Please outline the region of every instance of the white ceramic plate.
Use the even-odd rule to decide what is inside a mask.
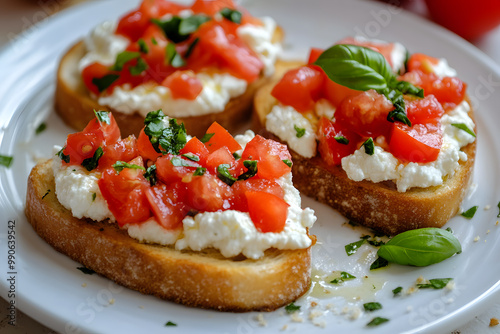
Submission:
[[[316,0],[312,1],[290,0],[268,1],[260,0],[243,3],[256,16],[273,16],[287,33],[287,55],[304,58],[310,46],[326,47],[346,35],[363,34],[368,37],[401,42],[413,52],[418,51],[441,57],[446,57],[469,87],[469,93],[475,104],[478,127],[478,150],[474,180],[476,187],[464,204],[464,209],[478,204],[479,210],[471,221],[456,216],[448,223],[462,243],[463,253],[439,264],[424,268],[393,266],[372,272],[366,271],[377,249],[364,245],[354,256],[346,257],[344,245],[357,240],[366,231],[343,225],[346,220],[331,209],[306,198],[303,204],[316,209],[318,221],[311,232],[317,235],[320,242],[314,248],[313,261],[316,275],[334,270],[346,271],[359,277],[337,288],[324,282],[316,284],[310,293],[295,303],[302,306],[299,316],[304,322],[294,322],[283,310],[262,314],[267,326],[258,323],[255,313],[235,314],[187,308],[117,286],[105,278],[83,274],[75,268],[79,265],[54,250],[35,234],[23,213],[27,175],[38,157],[51,157],[51,145],[63,143],[70,130],[52,112],[56,64],[65,50],[101,21],[115,18],[136,5],[137,1],[100,1],[78,6],[53,17],[23,35],[0,54],[0,63],[3,69],[0,90],[0,154],[15,156],[11,169],[0,167],[0,207],[2,212],[0,226],[0,284],[3,297],[9,301],[7,279],[11,271],[7,265],[8,220],[15,221],[15,301],[17,307],[44,324],[62,333],[98,332],[239,333],[271,333],[279,330],[323,333],[322,324],[330,331],[350,333],[424,332],[441,333],[457,328],[485,309],[500,293],[500,267],[498,263],[500,227],[496,225],[500,195],[500,179],[498,173],[500,151],[495,135],[500,119],[497,109],[500,104],[500,71],[493,62],[469,44],[449,33],[423,20],[377,2]],[[399,286],[409,288],[419,276],[434,278],[453,277],[456,283],[455,290],[422,290],[414,294],[393,298],[391,290]],[[361,312],[356,321],[347,318],[367,301],[379,301],[384,309],[368,314]],[[369,330],[364,325],[375,316],[390,318],[390,322]],[[43,120],[48,124],[47,130],[36,137],[34,130]],[[330,288],[332,297],[327,297],[321,291],[321,284]],[[174,321],[178,327],[163,327],[167,321]],[[311,301],[317,301],[319,305],[311,309]]]

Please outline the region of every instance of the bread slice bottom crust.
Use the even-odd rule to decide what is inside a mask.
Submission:
[[[290,303],[305,293],[310,285],[311,265],[311,248],[295,250],[267,250],[264,257],[258,260],[252,260],[244,257],[224,258],[218,251],[210,249],[200,252],[178,251],[171,247],[140,243],[128,236],[126,231],[107,221],[97,222],[87,219],[76,219],[57,200],[52,169],[52,159],[35,166],[31,172],[28,181],[27,196],[25,214],[38,235],[58,251],[115,282],[131,289],[189,306],[234,312],[257,311],[270,311]]]
[[[446,178],[443,185],[424,188],[412,188],[404,192],[398,192],[395,184],[391,181],[376,183],[364,180],[359,182],[349,179],[341,166],[328,167],[318,155],[310,159],[303,157],[290,149],[293,161],[292,173],[295,187],[303,194],[334,208],[351,221],[377,230],[389,235],[394,235],[412,229],[428,227],[441,227],[458,212],[461,203],[467,193],[473,172],[476,148],[476,141],[461,149],[467,154],[467,161],[460,161],[459,166],[454,175]],[[278,141],[280,139],[265,129],[265,122],[266,116],[277,102],[270,94],[275,83],[269,83],[262,87],[256,94],[254,102],[253,128],[255,132]]]

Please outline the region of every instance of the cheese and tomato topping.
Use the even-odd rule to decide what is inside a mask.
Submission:
[[[342,57],[354,57],[348,61],[357,62],[358,74],[349,77],[351,87],[357,86],[358,91],[333,81],[323,69],[315,63],[324,50],[312,49],[307,65],[288,71],[272,90],[272,94],[278,101],[266,118],[266,128],[288,143],[289,147],[301,155],[310,158],[319,154],[328,166],[341,166],[349,178],[355,181],[368,180],[374,182],[391,180],[395,182],[398,190],[402,192],[414,187],[425,187],[441,185],[446,176],[452,176],[458,167],[460,160],[467,160],[467,155],[459,149],[475,141],[474,124],[469,115],[470,107],[465,98],[466,84],[455,76],[456,71],[449,67],[446,61],[421,54],[410,55],[405,68],[396,63],[391,51],[401,47],[386,43],[348,38],[333,51],[325,51],[326,57],[337,57],[348,48],[351,53]],[[367,60],[371,55],[367,51],[373,50],[383,55],[392,72],[388,74],[380,60]],[[377,75],[376,81],[385,76],[387,87],[377,89],[363,89]],[[338,76],[347,76],[340,68]],[[335,66],[345,66],[338,61]],[[378,69],[381,73],[376,73],[372,68]]]
[[[144,116],[151,110],[163,109],[166,114],[173,117],[200,115],[223,111],[228,101],[244,93],[248,85],[262,76],[272,76],[277,57],[281,50],[281,44],[273,40],[277,26],[275,21],[267,16],[261,19],[253,17],[230,0],[196,0],[190,7],[163,0],[144,0],[139,8],[125,15],[117,22],[105,22],[95,28],[85,40],[87,52],[80,62],[79,66],[83,81],[88,89],[98,100],[100,104],[109,106],[123,113],[139,112]]]
[[[121,139],[119,130],[111,113],[105,112],[96,112],[96,116],[82,132],[68,135],[65,146],[58,152],[53,166],[58,200],[78,218],[88,218],[99,221],[107,219],[128,230],[130,236],[142,242],[172,245],[178,250],[189,249],[197,251],[207,248],[216,248],[226,257],[241,255],[256,259],[262,257],[266,248],[295,249],[310,247],[311,243],[307,230],[312,226],[316,219],[311,208],[301,209],[300,195],[293,186],[291,172],[291,157],[285,145],[255,135],[250,131],[234,138],[217,123],[213,124],[202,139],[187,137],[183,126],[158,111],[147,114],[144,128],[137,139],[133,136]]]

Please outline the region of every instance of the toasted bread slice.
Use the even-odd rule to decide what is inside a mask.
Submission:
[[[376,183],[365,181],[357,182],[349,179],[341,166],[328,167],[318,155],[310,159],[302,157],[291,149],[293,164],[292,170],[294,184],[300,192],[334,208],[350,220],[390,235],[394,235],[407,230],[428,227],[441,227],[458,212],[461,203],[468,189],[473,170],[476,148],[476,141],[461,149],[467,154],[467,161],[461,161],[458,169],[453,176],[447,178],[443,185],[425,188],[412,188],[404,192],[398,192],[395,184],[391,181]],[[253,126],[255,132],[272,139],[279,140],[276,136],[266,130],[265,125],[266,116],[278,101],[269,94],[276,83],[268,83],[255,94]],[[289,68],[296,67],[294,62]]]
[[[74,218],[56,199],[51,159],[35,166],[28,179],[26,215],[35,230],[40,236],[57,250],[102,275],[126,287],[148,294],[190,306],[237,312],[260,310],[269,311],[288,304],[304,294],[310,285],[311,265],[311,248],[295,250],[267,250],[264,257],[258,260],[243,258],[225,258],[217,251],[210,249],[202,252],[178,251],[171,247],[160,246],[140,243],[128,236],[127,232],[106,221],[96,222],[91,220]]]
[[[83,129],[94,116],[93,110],[103,110],[112,111],[123,136],[132,134],[138,135],[143,126],[144,117],[137,112],[130,114],[125,114],[104,105],[99,105],[96,99],[92,97],[83,82],[78,67],[79,62],[86,53],[86,47],[81,40],[69,49],[61,59],[57,73],[57,80],[55,98],[55,107],[56,111],[66,124],[79,131]],[[267,82],[270,78],[262,77],[247,86],[245,93],[230,100],[227,104],[224,111],[197,116],[183,117],[177,117],[178,121],[184,123],[188,133],[194,136],[202,137],[209,126],[215,121],[219,123],[230,132],[234,133],[243,123],[249,120],[252,109],[253,97],[257,89]],[[273,38],[277,41],[282,41],[285,33],[278,27]],[[276,63],[276,70],[273,77],[282,75],[281,66]]]

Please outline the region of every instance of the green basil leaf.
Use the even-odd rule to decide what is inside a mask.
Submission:
[[[177,324],[171,321],[169,321],[164,325],[167,327],[173,326],[171,327],[177,326]]]
[[[360,146],[365,148],[365,153],[369,155],[373,155],[375,150],[375,148],[374,143],[372,138],[370,137]]]
[[[185,160],[177,156],[174,156],[171,160],[172,165],[176,167],[198,167],[195,165],[193,165],[193,163],[187,160]]]
[[[177,124],[176,119],[169,119],[169,127],[164,129],[159,139],[160,144],[162,149],[161,153],[170,153],[175,155],[179,154],[179,152],[185,145],[187,141],[187,136],[185,128],[183,123]]]
[[[339,143],[345,145],[349,144],[349,140],[346,137],[342,136],[335,136],[334,139]]]
[[[296,132],[296,137],[299,138],[303,137],[304,136],[306,131],[305,128],[300,128],[294,124],[294,128]]]
[[[466,132],[474,137],[476,137],[476,134],[463,123],[452,123],[451,125],[456,127]]]
[[[92,275],[96,273],[94,270],[84,267],[77,267],[76,269],[80,270],[83,273],[88,275]]]
[[[283,160],[282,160],[287,166],[291,168],[292,167],[292,163],[289,159],[285,159]]]
[[[93,78],[92,80],[92,84],[94,84],[97,88],[99,92],[103,92],[104,91],[114,83],[120,76],[117,74],[107,74],[102,77],[98,78]]]
[[[199,140],[203,143],[206,143],[213,137],[215,133],[207,133]]]
[[[156,184],[157,180],[156,171],[156,165],[153,164],[145,170],[147,171],[142,175],[146,178],[145,179],[149,181],[151,186],[157,185]]]
[[[230,165],[228,164],[222,164],[217,167],[218,178],[230,186],[232,186],[237,179],[230,174],[228,170],[230,167]]]
[[[236,161],[237,160],[241,158],[241,156],[236,152],[235,152],[232,154]]]
[[[332,280],[329,282],[332,284],[339,284],[343,283],[343,280],[340,278],[336,278]]]
[[[63,153],[63,152],[66,147],[66,146],[64,147],[57,153],[56,154],[60,159],[66,163],[69,163],[70,161],[70,156]]]
[[[186,158],[192,161],[198,162],[200,160],[199,156],[198,156],[193,153],[190,152],[186,153],[181,155],[181,156]]]
[[[451,233],[453,233],[453,229],[452,231],[451,227],[447,227],[445,230]]]
[[[331,80],[343,86],[356,90],[364,91],[372,89],[380,92],[388,88],[396,79],[394,74],[385,58],[380,53],[364,47],[352,45],[340,44],[331,47],[322,53],[315,62],[314,65],[320,66]]]
[[[365,240],[363,238],[362,240],[345,245],[345,250],[347,255],[350,256],[352,255],[364,244]]]
[[[132,164],[122,161],[117,161],[116,163],[112,165],[113,169],[118,173],[120,173],[123,169],[127,168],[132,169],[140,169],[146,171],[146,170],[143,166],[135,165],[137,164]]]
[[[220,9],[220,14],[226,19],[237,24],[241,24],[242,14],[240,11],[232,9],[226,7],[221,10]]]
[[[161,109],[158,110],[149,112],[146,116],[144,122],[145,125],[147,125],[152,122],[160,122],[164,119],[165,115],[163,113]]]
[[[466,211],[461,213],[462,216],[468,219],[472,219],[474,216],[478,208],[478,206],[474,206],[472,207]]]
[[[140,52],[124,51],[123,51],[118,54],[116,58],[115,63],[110,69],[112,71],[121,71],[125,65],[125,64],[134,59],[136,59],[140,57]]]
[[[497,206],[499,210],[499,215],[498,213],[497,218],[500,218],[500,201]]]
[[[424,98],[424,90],[421,88],[415,86],[409,82],[405,81],[398,81],[395,86],[395,88],[399,91],[404,94],[408,94],[416,96],[422,98]]]
[[[441,278],[437,279],[430,279],[428,284],[417,284],[417,287],[421,289],[429,288],[436,289],[443,289],[449,282],[453,280],[452,278]]]
[[[384,245],[382,245],[378,251],[378,255],[388,261],[403,265],[426,266],[443,261],[456,253],[461,251],[461,245],[457,238],[447,231],[439,228],[422,228],[401,233],[392,238]]]
[[[400,286],[392,290],[394,296],[396,296],[400,294],[403,288]]]
[[[411,122],[407,116],[406,112],[405,103],[402,93],[398,91],[394,90],[390,90],[384,95],[392,102],[395,109],[390,112],[387,117],[387,121],[393,122],[397,121],[407,125],[411,127],[412,126]]]
[[[138,58],[137,61],[136,65],[129,67],[129,71],[133,77],[139,75],[146,70],[147,70],[148,66],[148,65],[143,58]]]
[[[37,128],[36,127],[35,134],[38,135],[44,131],[47,127],[46,123],[45,122],[41,123]]]
[[[12,165],[13,159],[13,157],[12,156],[0,155],[0,165],[1,165],[8,168]],[[68,159],[69,161],[69,157],[68,155]]]
[[[368,303],[364,303],[363,306],[365,311],[367,311],[371,312],[377,310],[382,309],[382,305],[380,303],[376,302],[370,302]]]
[[[109,125],[111,123],[110,118],[110,112],[108,111],[95,111],[94,109],[94,113],[96,117],[100,123],[104,123]]]
[[[92,202],[94,202],[96,198],[97,194],[95,193],[96,192],[92,193]]]
[[[193,40],[193,41],[188,47],[188,48],[185,53],[184,56],[185,59],[189,58],[195,47],[199,41],[199,39],[198,37]]]
[[[158,44],[157,40],[153,37],[152,36],[151,41],[153,45],[158,45]]]
[[[370,270],[374,270],[388,266],[389,262],[385,259],[379,256],[370,266]]]
[[[140,38],[137,43],[138,43],[139,49],[140,52],[144,54],[148,54],[149,52],[149,48],[144,39]]]
[[[256,175],[258,170],[257,164],[257,160],[244,160],[243,162],[244,168],[245,166],[248,170],[245,173],[241,174],[238,178],[238,180],[246,180]]]
[[[377,317],[373,319],[365,326],[372,327],[374,327],[382,324],[389,321],[389,319],[380,317]]]
[[[200,26],[204,23],[211,20],[212,19],[208,16],[204,15],[193,15],[182,19],[179,25],[178,31],[180,35],[188,35],[198,30],[199,26]]]
[[[89,171],[93,170],[93,169],[97,168],[99,159],[102,157],[103,153],[103,151],[102,147],[98,147],[91,158],[84,159],[81,165]]]
[[[301,306],[293,304],[295,303],[293,302],[286,306],[285,305],[285,309],[288,314],[290,314],[300,310]]]
[[[206,170],[206,168],[202,167],[197,167],[197,168],[193,174],[193,176],[201,176],[205,174]]]
[[[356,278],[355,276],[344,271],[342,271],[340,275],[341,279],[346,280],[354,279]]]
[[[174,16],[167,20],[163,21],[154,18],[150,21],[159,27],[163,32],[168,39],[174,43],[178,43],[188,39],[190,35],[183,35],[179,34],[179,26],[182,20],[179,16]]]
[[[168,43],[165,50],[166,54],[166,60],[168,65],[169,63],[172,67],[177,68],[184,66],[186,63],[185,61],[179,53],[177,53],[176,48],[174,43]]]

